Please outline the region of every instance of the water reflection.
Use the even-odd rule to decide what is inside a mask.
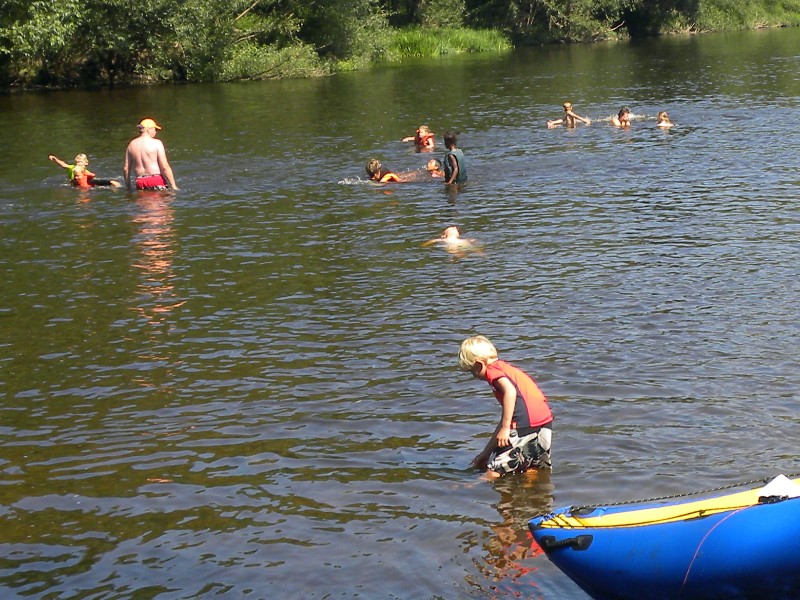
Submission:
[[[150,366],[139,370],[133,380],[143,388],[159,391],[151,397],[162,407],[177,393],[174,379],[179,361],[175,356],[167,335],[175,330],[173,312],[187,302],[176,294],[174,263],[176,248],[176,236],[173,225],[174,221],[173,194],[153,191],[137,191],[135,201],[136,210],[131,221],[136,227],[133,243],[134,253],[131,264],[137,274],[136,295],[129,303],[130,307],[145,322],[143,345],[138,358]]]
[[[175,233],[173,229],[174,211],[171,204],[175,196],[161,192],[139,191],[135,201],[137,211],[132,220],[138,229],[133,242],[135,257],[131,266],[139,273],[139,283],[137,284],[138,302],[134,302],[133,309],[155,328],[165,325],[170,314],[173,310],[185,304],[186,300],[179,299],[175,292],[173,265],[175,250]]]
[[[533,539],[526,524],[532,517],[552,511],[554,488],[549,470],[532,470],[518,477],[505,477],[490,482],[499,496],[496,506],[501,521],[491,526],[493,534],[483,544],[485,555],[480,559],[476,559],[476,565],[488,584],[492,596],[513,596],[532,597],[531,587],[537,587],[536,574],[538,560],[544,560],[543,552]]]

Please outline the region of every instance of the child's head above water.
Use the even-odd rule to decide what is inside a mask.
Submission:
[[[366,171],[367,175],[371,178],[377,173],[379,172],[382,166],[379,160],[375,159],[371,159],[366,166]]]
[[[426,166],[426,170],[429,171],[436,171],[441,170],[442,166],[442,164],[440,160],[436,159],[432,159],[430,160],[429,160]]]
[[[444,240],[458,240],[460,236],[460,230],[455,226],[449,226],[442,232],[441,237]]]
[[[445,145],[448,149],[457,146],[457,139],[460,132],[455,132],[447,131],[444,135],[444,141]]]
[[[477,362],[481,362],[486,365],[497,360],[498,354],[494,345],[485,337],[481,335],[477,335],[466,339],[461,343],[458,356],[459,367],[464,371],[471,371]]]
[[[573,106],[571,102],[568,101],[563,103],[563,108],[565,112],[572,110]]]
[[[76,165],[81,166],[87,166],[89,163],[87,155],[83,153],[79,153],[81,154],[76,155],[74,160]]]

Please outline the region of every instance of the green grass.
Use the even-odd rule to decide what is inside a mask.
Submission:
[[[498,31],[485,29],[479,30],[455,28],[432,29],[417,27],[397,30],[394,34],[389,46],[387,60],[400,60],[413,57],[433,57],[442,55],[475,52],[499,52],[511,49],[512,45],[508,38]]]

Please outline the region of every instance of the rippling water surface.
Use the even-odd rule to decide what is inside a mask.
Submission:
[[[797,120],[800,89],[800,31],[783,30],[660,40],[643,44],[532,49],[501,57],[456,58],[316,80],[19,95],[0,98],[4,129],[0,158],[0,430],[3,450],[0,456],[0,586],[3,598],[533,598],[569,600],[586,597],[529,544],[526,520],[554,506],[671,494],[797,471],[798,310],[800,229]],[[494,339],[503,357],[535,375],[556,414],[553,473],[486,483],[467,467],[500,417],[489,388],[456,370],[459,340],[478,331]],[[46,156],[87,152],[98,175],[118,175],[124,147],[142,116],[156,117],[182,191],[174,195],[72,190]],[[363,164],[373,156],[398,171],[420,168],[428,159],[398,141],[424,121],[438,134],[457,128],[469,163],[470,183],[458,192],[429,181],[382,187],[363,183]],[[480,242],[484,252],[458,256],[422,244],[452,223]],[[544,127],[567,98],[595,123],[572,131]],[[615,130],[604,120],[626,103],[637,117],[630,131]],[[665,108],[678,125],[668,132],[655,128],[655,113]]]

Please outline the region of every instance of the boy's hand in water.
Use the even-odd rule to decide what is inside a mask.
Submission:
[[[482,453],[474,458],[470,463],[470,466],[480,470],[486,470],[488,466],[488,457],[484,457]]]

